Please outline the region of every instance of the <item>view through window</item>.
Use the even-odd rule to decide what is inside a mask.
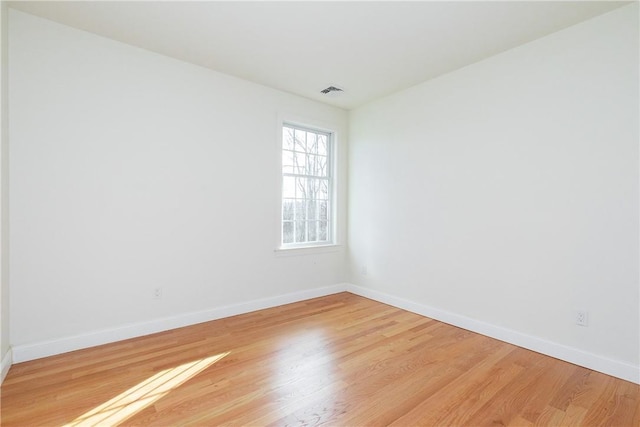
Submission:
[[[332,186],[332,178],[331,174],[332,166],[332,137],[331,133],[314,130],[285,123],[283,127],[282,156],[282,179],[283,183],[282,194],[282,246],[307,246],[333,243],[331,194]]]

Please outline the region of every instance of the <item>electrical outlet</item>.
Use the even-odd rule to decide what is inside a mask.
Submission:
[[[367,266],[366,265],[362,265],[361,269],[361,273],[363,276],[367,276],[368,272]]]
[[[158,287],[153,290],[153,299],[161,299],[162,297],[162,288],[160,287]]]
[[[588,326],[588,312],[585,310],[576,310],[575,315],[575,323],[580,326],[584,326],[584,327]]]

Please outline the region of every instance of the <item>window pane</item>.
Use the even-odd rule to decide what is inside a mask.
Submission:
[[[300,199],[304,199],[308,198],[308,182],[306,178],[298,177],[295,178],[296,184],[295,188],[296,192],[296,198]]]
[[[320,200],[328,200],[329,196],[328,187],[328,180],[319,180],[319,187],[317,195],[316,199]]]
[[[311,241],[316,241],[318,240],[317,235],[317,221],[309,221],[308,224],[308,240]]]
[[[315,155],[310,154],[309,156],[308,154],[308,174],[312,176],[318,176],[318,171],[317,156]]]
[[[327,163],[327,157],[325,156],[317,156],[316,159],[317,176],[327,177],[328,176]]]
[[[283,149],[293,150],[294,146],[294,130],[291,128],[287,127],[283,127]]]
[[[318,224],[318,240],[323,241],[324,241],[328,240],[327,236],[328,234],[328,223],[325,221],[320,221]]]
[[[307,178],[306,191],[306,198],[309,200],[315,200],[317,191],[317,180],[315,179],[309,178],[308,180]]]
[[[294,173],[294,167],[293,169],[294,161],[294,153],[291,151],[283,150],[282,157],[282,162],[283,172],[286,173]]]
[[[307,151],[310,153],[317,153],[317,135],[313,133],[309,132],[307,134]]]
[[[289,177],[285,176],[284,178],[283,176],[283,198],[295,198],[296,192],[295,193],[296,188],[296,184],[295,179],[297,179],[293,177]]]
[[[283,243],[293,243],[293,222],[290,222],[287,221],[283,222]]]
[[[295,132],[295,150],[301,152],[305,152],[306,150],[306,132],[301,130],[296,129]]]
[[[306,208],[306,201],[302,200],[297,200],[295,204],[295,219],[298,220],[303,220],[307,219]]]
[[[305,242],[306,240],[306,222],[304,221],[296,221],[295,224],[295,242]]]
[[[318,211],[317,207],[318,207],[315,201],[308,201],[307,204],[307,219],[311,220],[315,220],[318,219]]]
[[[315,158],[316,156],[309,154],[307,154],[306,159],[307,163],[306,174],[310,176],[314,176],[316,175],[315,171],[316,167],[315,162]]]
[[[288,220],[293,220],[294,218],[294,200],[290,199],[285,199],[283,202],[283,220],[287,221]]]
[[[307,155],[304,153],[297,153],[296,151],[294,161],[295,166],[295,170],[294,173],[303,175],[307,175]]]
[[[328,221],[328,202],[326,201],[318,201],[318,219],[325,221],[325,222]]]
[[[326,135],[318,135],[317,147],[318,149],[318,154],[323,155],[327,155],[327,139]]]

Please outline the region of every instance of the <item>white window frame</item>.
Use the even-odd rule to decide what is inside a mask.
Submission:
[[[336,201],[336,132],[325,128],[301,123],[297,121],[287,120],[280,120],[278,151],[279,160],[280,187],[278,241],[278,251],[287,251],[299,249],[314,249],[333,248],[338,246],[337,242],[336,221],[337,216]],[[296,176],[296,174],[284,173],[283,166],[282,156],[285,149],[284,144],[284,127],[288,127],[327,136],[327,161],[328,197],[327,218],[328,222],[327,229],[327,241],[310,241],[302,242],[284,243],[284,176]]]

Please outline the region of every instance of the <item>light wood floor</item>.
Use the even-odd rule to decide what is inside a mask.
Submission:
[[[142,425],[261,426],[265,425],[416,426],[548,425],[553,426],[640,426],[640,386],[347,293],[343,293],[76,352],[13,365],[2,387],[2,426],[118,425]]]

